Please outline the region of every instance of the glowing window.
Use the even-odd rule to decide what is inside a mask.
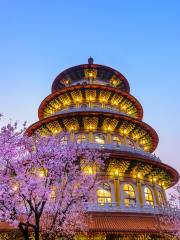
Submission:
[[[154,207],[154,201],[152,193],[153,192],[149,189],[151,188],[145,187],[144,190],[145,198],[147,206],[148,205],[152,205],[150,206]]]
[[[103,188],[97,190],[98,204],[102,205],[102,206],[108,203],[109,204],[111,204],[112,200],[111,199],[111,190],[109,184],[105,183],[104,182]]]
[[[120,137],[114,136],[113,139],[113,143],[116,143],[114,144],[120,145],[121,143],[120,139],[118,138]]]
[[[67,144],[68,140],[67,136],[63,136],[61,140],[62,145],[63,144]]]
[[[105,143],[105,139],[104,135],[99,134],[95,136],[95,142],[99,144],[104,144]]]
[[[81,134],[79,135],[78,135],[77,139],[77,143],[82,143],[82,142],[86,141],[86,136],[82,134]]]
[[[125,206],[134,206],[136,203],[136,199],[134,187],[130,184],[124,184],[123,188],[124,194],[124,202]]]
[[[163,193],[160,191],[158,193],[158,197],[160,205],[163,205],[164,203]]]
[[[85,174],[90,175],[96,172],[95,171],[91,166],[85,166],[83,170]]]

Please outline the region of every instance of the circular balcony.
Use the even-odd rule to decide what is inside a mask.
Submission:
[[[125,116],[129,116],[129,114],[120,110],[119,109],[114,107],[114,108],[110,105],[106,105],[106,107],[101,107],[103,106],[99,104],[93,105],[90,107],[88,105],[84,104],[82,105],[77,107],[76,105],[73,105],[68,108],[65,108],[59,111],[58,111],[51,115],[52,116],[54,116],[60,114],[66,113],[81,112],[88,112],[86,111],[91,112],[92,111],[98,112],[102,112],[115,113],[120,114]],[[131,117],[134,118],[138,118],[132,115]]]
[[[134,178],[130,175],[118,176],[113,174],[111,175],[104,173],[100,172],[97,176],[98,176],[98,180],[97,195],[92,201],[86,204],[87,210],[89,212],[112,212],[119,213],[117,212],[126,213],[135,213],[162,214],[169,213],[175,211],[179,211],[176,206],[170,205],[167,200],[164,188],[161,184],[161,186],[156,182],[150,183],[148,179],[140,178]]]
[[[44,99],[41,104],[39,108],[38,114],[40,119],[41,119],[57,114],[57,112],[65,111],[69,109],[83,109],[87,107],[94,109],[94,108],[98,108],[103,109],[112,110],[117,113],[121,112],[127,115],[138,119],[142,119],[143,115],[143,110],[141,105],[138,100],[129,94],[117,89],[107,86],[98,85],[93,84],[93,85],[78,86],[68,87],[51,94]]]
[[[105,134],[106,142],[111,144],[111,136],[119,138],[119,142],[124,143],[128,145],[134,145],[140,147],[149,152],[153,152],[158,144],[158,136],[154,129],[145,123],[140,120],[127,116],[123,115],[119,113],[105,112],[96,111],[90,110],[92,111],[75,111],[62,113],[40,120],[31,126],[26,130],[29,136],[37,131],[42,134],[57,134],[63,132],[67,132],[73,135],[79,134],[81,133],[88,134],[87,139],[89,139],[89,142],[92,142],[92,138],[94,134]]]
[[[116,202],[110,203],[112,204],[107,203],[103,205],[96,203],[88,203],[86,204],[86,208],[87,212],[113,212],[130,213],[134,213],[153,214],[164,215],[176,213],[180,218],[180,209],[179,209],[176,207],[169,204],[168,204],[164,206],[158,206],[152,207],[151,205],[147,205],[147,204],[142,207],[139,206],[139,204],[137,204],[130,206],[126,206],[123,204],[122,203],[120,204]]]
[[[98,149],[103,150],[112,150],[124,152],[140,155],[143,157],[144,157],[157,162],[161,162],[160,158],[158,157],[153,153],[147,152],[140,148],[135,147],[131,146],[127,146],[122,144],[106,144],[90,143],[84,143],[84,146],[88,148]]]

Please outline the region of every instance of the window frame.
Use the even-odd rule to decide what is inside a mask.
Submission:
[[[124,183],[123,186],[123,195],[124,197],[123,202],[126,207],[129,207],[136,206],[137,202],[136,197],[136,191],[135,186],[134,186],[130,183]],[[125,189],[125,188],[127,185],[128,189]]]
[[[122,142],[120,138],[120,137],[115,135],[115,136],[112,137],[112,143],[118,145],[118,146],[122,144]],[[113,139],[116,138],[118,139],[118,141]]]
[[[87,136],[85,134],[81,133],[79,135],[78,133],[76,140],[77,138],[77,143],[80,144],[83,142],[87,141]],[[81,138],[80,139],[80,137],[81,137]]]
[[[101,133],[97,133],[96,135],[95,133],[94,139],[94,143],[102,145],[105,144],[105,138],[106,139],[105,135]],[[98,137],[102,137],[102,139],[100,140],[104,141],[103,143],[97,142],[96,139]]]
[[[97,199],[98,205],[105,206],[103,205],[109,204],[107,205],[112,205],[112,197],[111,188],[109,184],[107,183],[103,183],[103,185],[98,189],[97,190]],[[102,195],[98,194],[101,190]]]
[[[144,189],[144,194],[146,205],[150,206],[154,208],[155,204],[153,192],[151,188],[149,186],[145,186]],[[150,192],[146,192],[146,188],[147,190]]]

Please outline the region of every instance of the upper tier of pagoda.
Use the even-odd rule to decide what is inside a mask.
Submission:
[[[103,65],[95,64],[94,65],[94,60],[90,57],[88,60],[88,64],[84,64],[75,66],[67,69],[59,74],[55,79],[52,85],[52,92],[55,92],[65,87],[67,87],[77,85],[96,84],[110,86],[115,87],[121,90],[121,91],[129,93],[130,92],[130,88],[129,84],[127,80],[121,73],[114,69]]]
[[[109,67],[102,65],[94,64],[93,59],[89,58],[87,64],[83,64],[69,68],[59,74],[55,79],[52,85],[52,93],[44,99],[41,103],[38,111],[39,121],[31,125],[26,131],[29,136],[38,133],[42,135],[59,135],[62,139],[62,143],[66,143],[69,141],[77,141],[77,143],[84,143],[90,148],[100,149],[109,153],[112,158],[123,164],[123,168],[119,167],[119,173],[126,175],[130,175],[134,176],[138,174],[147,175],[149,181],[156,179],[156,182],[163,183],[163,187],[167,188],[173,185],[177,182],[179,177],[176,170],[167,165],[162,163],[160,159],[156,157],[153,153],[158,144],[158,135],[154,129],[143,121],[143,109],[140,103],[135,97],[130,94],[130,88],[127,79],[119,72]]]
[[[38,114],[40,121],[32,125],[28,130],[29,134],[32,134],[38,130],[40,132],[53,134],[61,131],[68,132],[81,132],[85,133],[89,131],[108,134],[110,131],[113,139],[113,133],[115,137],[122,138],[121,142],[128,142],[133,142],[133,146],[142,148],[146,151],[152,152],[156,149],[158,142],[158,136],[155,130],[142,121],[143,115],[143,109],[139,101],[129,93],[130,89],[127,79],[118,71],[104,65],[94,64],[94,60],[90,57],[87,64],[83,64],[66,69],[57,76],[53,82],[52,87],[52,93],[43,100],[39,107]],[[127,139],[126,141],[122,140]]]

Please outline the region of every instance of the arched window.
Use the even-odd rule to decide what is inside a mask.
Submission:
[[[98,204],[102,205],[102,206],[108,203],[109,204],[111,204],[112,201],[111,196],[111,189],[109,185],[110,184],[104,183],[102,188],[101,188],[97,190]]]
[[[88,106],[88,105],[84,103],[80,106],[83,108],[87,108]]]
[[[86,141],[86,136],[83,134],[79,134],[77,138],[77,143],[81,143],[85,141]]]
[[[95,134],[95,143],[102,144],[106,143],[105,142],[105,136],[101,134],[97,134],[96,136]]]
[[[127,138],[126,141],[128,146],[132,146],[133,147],[135,145],[133,140],[129,138]]]
[[[121,143],[121,141],[119,137],[115,136],[113,138],[113,143],[117,144],[115,145],[120,145]]]
[[[150,206],[154,207],[154,201],[152,193],[153,192],[149,189],[151,188],[145,187],[144,190],[145,198],[147,206],[148,205],[152,205]]]
[[[136,203],[136,199],[134,187],[130,184],[124,184],[123,188],[124,194],[124,202],[125,206],[134,206]]]
[[[158,195],[159,203],[160,205],[164,205],[164,201],[163,194],[161,191],[158,191]]]
[[[61,139],[61,143],[63,144],[67,144],[68,140],[67,136],[63,136]]]

